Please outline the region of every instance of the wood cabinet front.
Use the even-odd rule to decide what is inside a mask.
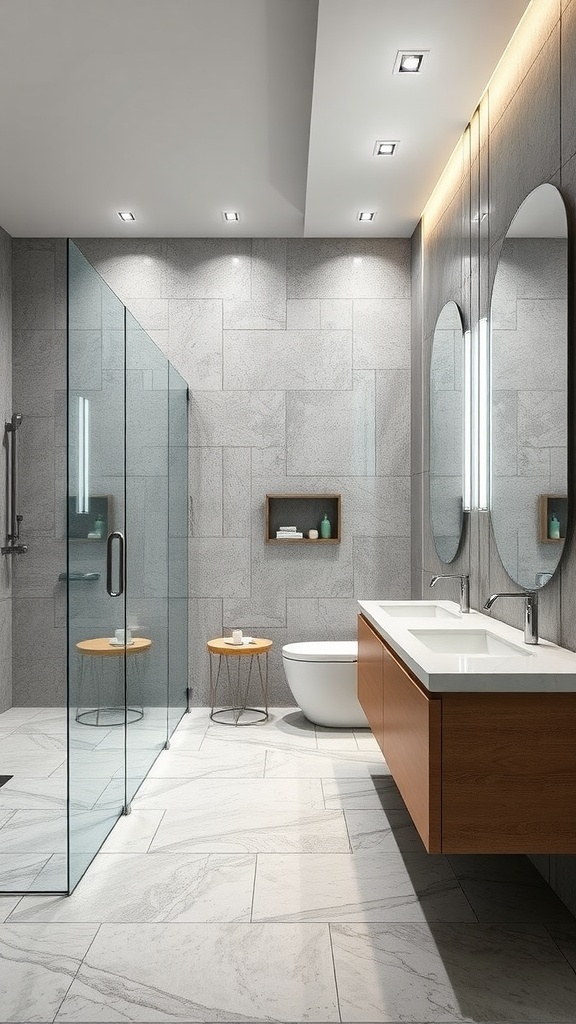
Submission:
[[[383,645],[381,639],[363,618],[359,616],[358,623],[358,698],[366,716],[373,734],[383,751],[383,700],[382,677],[382,663]]]
[[[382,644],[383,710],[383,750],[385,758],[408,810],[429,853],[441,852],[441,702],[439,698],[428,696],[387,646]]]

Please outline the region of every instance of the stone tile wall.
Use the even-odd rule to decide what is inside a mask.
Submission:
[[[157,239],[132,241],[91,239],[78,241],[79,247],[189,383],[191,389],[189,452],[190,490],[189,587],[191,682],[194,704],[207,703],[205,640],[236,627],[275,640],[271,666],[271,703],[291,704],[281,664],[281,645],[298,640],[355,637],[357,598],[409,596],[410,589],[410,244],[408,240]],[[319,549],[264,544],[264,499],[267,492],[340,492],[342,496],[342,544]]]
[[[14,410],[12,406],[12,296],[11,239],[4,230],[0,229],[0,428],[10,418]],[[12,706],[12,562],[10,557],[2,557],[0,561],[0,713]],[[1,544],[5,543],[6,517],[6,491],[4,485],[0,489],[0,534]],[[6,463],[6,448],[2,447],[2,477]]]

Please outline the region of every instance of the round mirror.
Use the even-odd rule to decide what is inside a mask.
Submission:
[[[464,399],[463,393],[464,343],[462,317],[457,303],[450,301],[442,309],[435,325],[430,368],[430,519],[436,550],[441,560],[449,564],[455,557],[460,544],[463,522]]]
[[[567,222],[564,201],[555,187],[546,183],[533,191],[522,204],[508,230],[498,262],[491,303],[491,517],[500,558],[509,576],[526,590],[541,587],[551,578],[561,558],[567,524]]]

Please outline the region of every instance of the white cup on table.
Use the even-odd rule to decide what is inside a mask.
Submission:
[[[126,645],[130,643],[132,638],[130,628],[123,629],[115,629],[115,639],[118,644]]]
[[[243,635],[241,629],[232,629],[232,640],[234,644],[242,644],[243,640]]]

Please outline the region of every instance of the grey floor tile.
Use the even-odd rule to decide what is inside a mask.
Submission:
[[[96,926],[84,925],[21,925],[8,923],[0,926],[0,1000],[2,1021],[19,1021],[25,1023],[33,1021],[52,1021],[75,976],[97,930]]]
[[[175,1021],[187,1022],[276,1020],[337,1022],[339,1018],[329,935],[327,926],[292,926],[191,924],[159,925],[103,925],[57,1015],[57,1022]]]
[[[254,920],[291,922],[296,921],[370,921],[387,922],[410,921],[445,921],[474,922],[476,918],[445,858],[415,853],[383,853],[373,850],[350,855],[311,854],[304,856],[286,856],[280,855],[258,856],[253,913]]]
[[[246,921],[250,919],[255,862],[253,855],[205,856],[190,854],[170,855],[154,854],[102,854],[97,857],[70,897],[26,897],[12,915],[11,921],[24,922],[134,923],[139,922]]]
[[[404,1022],[434,1024],[460,1024],[464,1022],[522,1022],[526,1024],[573,1023],[576,1003],[576,976],[543,927],[469,924],[411,924],[367,925],[337,924],[331,927],[338,992],[343,1021]]]
[[[575,923],[572,914],[547,884],[526,856],[470,855],[449,856],[450,863],[480,922],[539,923],[545,924],[552,923],[569,925]]]

